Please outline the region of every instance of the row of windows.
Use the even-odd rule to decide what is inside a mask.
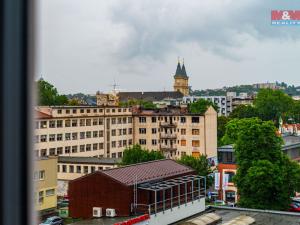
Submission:
[[[104,119],[102,118],[96,118],[92,119],[74,119],[58,120],[54,120],[46,121],[48,120],[36,121],[35,129],[36,127],[36,129],[53,128],[71,127],[75,127],[80,126],[80,127],[87,126],[93,126],[104,125]],[[123,124],[132,123],[132,117],[120,117],[118,118],[112,118],[111,120],[111,124]]]
[[[186,123],[186,117],[175,117],[169,116],[171,117],[151,117],[151,121],[152,123],[156,123],[158,121],[162,121],[171,123],[176,121],[180,121],[180,123]],[[200,117],[192,117],[191,119],[192,123],[199,123],[200,121]],[[146,123],[147,121],[147,117],[139,117],[139,123]]]
[[[200,147],[200,141],[198,140],[192,140],[192,147]],[[154,139],[150,140],[152,141],[152,145],[157,145],[157,143],[163,143],[168,144],[162,140],[158,140],[158,141]],[[179,140],[177,141],[179,145],[179,142],[181,146],[185,146],[187,145],[187,141],[185,140],[181,140],[179,141]],[[139,144],[141,145],[145,145],[147,144],[147,140],[145,139],[139,139]]]
[[[173,129],[166,129],[155,128],[151,128],[151,132],[152,134],[156,134],[156,133],[161,131],[165,131],[165,133],[169,133],[168,132],[167,130],[173,131]],[[147,132],[147,128],[139,128],[139,134],[146,134]],[[200,130],[198,129],[192,129],[192,135],[200,135]],[[182,135],[186,135],[186,129],[180,129],[181,136]],[[176,129],[174,127],[174,132],[176,132]],[[179,133],[179,129],[177,129],[177,130]]]
[[[64,111],[67,114],[74,113],[72,114],[77,114],[77,112],[82,113],[103,113],[103,108],[97,109],[99,108],[95,108],[91,109],[58,109],[57,112],[58,114],[62,114]],[[130,107],[129,109],[125,108],[117,108],[119,109],[111,108],[113,109],[108,108],[107,110],[106,108],[106,113],[108,113],[113,112],[111,113],[120,112],[129,112],[131,111]]]
[[[53,148],[46,149],[36,150],[36,155],[37,157],[41,156],[41,157],[50,155],[50,156],[66,154],[82,152],[94,151],[99,150],[103,150],[104,148],[104,143],[92,143],[94,144],[78,145],[61,147]],[[111,146],[112,148],[116,148],[125,147],[129,145],[132,145],[132,139],[128,139],[130,140],[125,140],[113,141],[111,142]]]
[[[57,166],[58,172],[65,173],[76,173],[85,174],[92,173],[96,171],[96,169],[99,170],[104,170],[109,169],[114,167],[110,166],[106,167],[100,166],[87,166],[75,165],[77,166],[72,165],[68,165],[62,164],[64,165],[59,165]]]

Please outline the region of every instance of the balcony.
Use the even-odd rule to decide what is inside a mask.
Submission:
[[[166,127],[173,128],[177,126],[177,123],[173,122],[160,122],[160,126],[162,127]]]
[[[161,145],[160,148],[161,151],[177,151],[177,146],[175,145]]]
[[[163,139],[176,139],[177,138],[177,134],[173,133],[172,134],[170,133],[161,133],[160,138]]]

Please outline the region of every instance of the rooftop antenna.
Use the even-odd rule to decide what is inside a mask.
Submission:
[[[114,77],[114,82],[111,86],[113,87],[113,92],[116,93],[117,89],[115,88],[119,86],[116,82]]]

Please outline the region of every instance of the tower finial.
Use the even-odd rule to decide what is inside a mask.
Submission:
[[[184,57],[182,61],[183,63],[184,65]]]
[[[178,55],[178,65],[180,62],[180,57]]]

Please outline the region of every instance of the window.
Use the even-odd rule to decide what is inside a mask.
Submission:
[[[43,157],[47,155],[47,149],[41,149],[41,157]]]
[[[103,125],[103,119],[101,118],[99,118],[99,125]]]
[[[72,122],[72,127],[77,127],[77,119],[73,119]]]
[[[112,109],[112,113],[115,113],[115,109]]]
[[[91,138],[91,131],[87,131],[86,134],[86,138]]]
[[[69,173],[74,173],[74,167],[75,166],[71,165],[69,167]]]
[[[77,109],[73,109],[72,112],[74,114],[76,114],[77,113]]]
[[[128,134],[132,134],[132,128],[128,128]]]
[[[120,108],[119,107],[118,112],[121,112],[123,110]]]
[[[152,128],[152,134],[156,134],[157,133],[157,129],[156,128]]]
[[[93,123],[94,127],[96,125],[98,125],[98,119],[93,119]]]
[[[69,120],[65,120],[65,127],[70,127],[71,125],[71,121]]]
[[[84,113],[84,109],[80,109],[80,113]]]
[[[80,139],[85,139],[85,132],[80,132]]]
[[[111,120],[111,124],[116,124],[116,118],[112,118]]]
[[[40,128],[47,128],[47,121],[41,121],[40,124]]]
[[[88,166],[84,166],[83,169],[84,170],[84,174],[87,174],[88,172]]]
[[[112,135],[111,133],[112,136],[116,136],[116,130],[114,129],[112,130],[111,131]]]
[[[99,143],[99,149],[104,149],[104,144],[103,143]]]
[[[129,139],[128,141],[128,145],[132,145],[132,139]]]
[[[118,158],[122,158],[122,152],[118,152],[117,155],[118,153]]]
[[[192,140],[192,146],[195,147],[199,147],[200,145],[200,141],[198,140]]]
[[[63,154],[63,148],[61,147],[59,147],[55,150],[57,150],[57,155],[59,155]]]
[[[55,154],[56,149],[54,148],[50,148],[49,150],[49,154],[50,156],[54,156]]]
[[[122,118],[118,118],[118,124],[122,124]]]
[[[181,146],[186,146],[186,140],[181,140]]]
[[[139,117],[139,122],[142,123],[146,123],[146,117]]]
[[[156,139],[152,139],[152,145],[157,145],[157,140]]]
[[[119,136],[123,135],[122,134],[122,129],[118,129]]]
[[[63,127],[63,120],[57,120],[56,123],[57,128],[59,128]]]
[[[139,139],[139,144],[142,145],[146,145],[146,139]]]
[[[58,141],[62,141],[63,139],[63,134],[57,134],[56,137],[57,142]]]
[[[93,109],[93,112],[96,113],[97,113],[97,109]]]
[[[90,113],[90,109],[87,109],[87,113]]]
[[[72,146],[72,153],[77,153],[77,151],[78,147],[76,146]]]
[[[40,142],[46,142],[47,140],[47,135],[41,135],[40,138]]]
[[[93,145],[93,150],[98,150],[98,145],[99,144],[95,143]]]
[[[103,109],[99,109],[99,113],[102,113],[103,111]]]
[[[180,117],[180,122],[182,123],[186,123],[186,118],[184,117]]]
[[[64,165],[62,167],[62,172],[65,173],[67,172],[67,167],[68,166]]]
[[[103,170],[103,167],[98,167],[98,170]]]
[[[86,147],[86,151],[91,151],[91,144],[87,144]]]
[[[116,158],[116,153],[112,153],[112,158]]]
[[[181,129],[181,135],[186,135],[186,129]]]
[[[124,107],[123,112],[127,112],[127,109],[125,108]]]
[[[80,126],[85,126],[85,119],[80,119]]]
[[[38,200],[39,204],[43,204],[44,200],[44,191],[40,191],[38,196]]]
[[[55,128],[56,123],[55,122],[54,120],[50,121],[49,122],[49,128]]]
[[[56,111],[58,112],[56,113],[61,114],[62,112],[62,110],[60,109]]]
[[[233,178],[235,174],[234,172],[230,171],[226,171],[225,174],[228,174],[229,178],[228,177],[228,182],[231,183],[233,182]]]
[[[51,142],[55,141],[55,136],[57,135],[53,134],[50,134],[49,137],[49,141]]]
[[[71,133],[65,133],[65,140],[70,140],[71,138]]]
[[[78,138],[78,133],[76,132],[74,133],[72,133],[72,140],[77,140]]]
[[[104,135],[104,131],[102,130],[100,131],[99,132],[99,137],[103,137]]]
[[[98,131],[93,131],[93,138],[99,137],[98,136]]]
[[[187,155],[186,154],[186,152],[182,151],[181,154],[183,156]]]
[[[80,152],[84,152],[85,150],[85,145],[80,145]]]
[[[50,189],[46,190],[46,197],[51,196],[55,194],[55,189]]]
[[[192,135],[199,135],[200,133],[199,129],[192,129]]]
[[[123,140],[123,146],[127,146],[127,140]]]
[[[65,154],[69,154],[71,149],[71,147],[70,146],[66,146],[65,149]]]
[[[45,170],[41,170],[40,172],[39,170],[39,180],[44,180],[45,178]]]
[[[111,146],[113,147],[111,148],[116,148],[116,141],[112,141]]]
[[[128,117],[128,123],[132,123],[132,117]]]
[[[119,140],[118,143],[118,147],[122,147],[122,140]]]
[[[192,117],[192,123],[199,123],[199,117]]]
[[[70,110],[68,108],[66,111],[66,114],[69,114],[70,112]]]
[[[146,128],[139,128],[139,133],[142,134],[146,134]]]
[[[126,135],[127,133],[127,129],[125,127],[123,130],[123,135]]]
[[[81,166],[76,166],[76,171],[77,173],[81,173]]]
[[[86,126],[91,126],[91,119],[86,119]]]
[[[127,123],[127,118],[125,117],[123,117],[123,122],[122,120],[123,124],[125,124]]]
[[[157,119],[156,117],[152,117],[152,123],[156,123]]]
[[[91,166],[91,173],[95,172],[95,166]]]

